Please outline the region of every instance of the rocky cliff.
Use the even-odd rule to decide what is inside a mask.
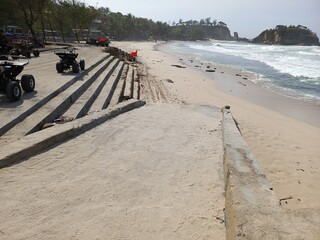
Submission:
[[[194,25],[180,25],[178,26],[172,26],[171,29],[171,36],[173,39],[182,40],[205,40],[211,38],[211,39],[222,40],[231,40],[235,39],[231,36],[229,28],[225,25],[208,26]]]
[[[317,35],[306,27],[302,26],[289,26],[289,27],[281,25],[278,25],[275,29],[271,29],[263,31],[261,34],[252,40],[253,43],[271,44],[288,45],[320,45],[318,36]]]
[[[226,26],[214,26],[210,27],[208,26],[204,26],[203,29],[207,34],[207,37],[210,38],[218,40],[233,40],[233,37],[231,36],[229,28]]]

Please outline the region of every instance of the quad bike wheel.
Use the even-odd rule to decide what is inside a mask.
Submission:
[[[56,69],[58,73],[62,73],[63,71],[63,67],[61,63],[62,62],[57,62],[56,65]]]
[[[26,51],[23,51],[22,55],[28,58],[31,58],[31,54],[28,50],[24,50]]]
[[[18,101],[21,97],[21,89],[19,83],[15,81],[9,81],[6,87],[6,94],[9,100],[12,101]]]
[[[80,69],[83,70],[85,69],[85,61],[84,60],[80,60]]]
[[[77,62],[73,62],[72,65],[72,71],[75,73],[79,73],[79,64]]]
[[[26,92],[32,92],[34,90],[35,86],[35,80],[33,76],[33,75],[32,75],[27,74],[23,75],[21,79],[21,83],[22,89]]]
[[[39,50],[33,50],[33,54],[35,57],[39,57],[40,53]]]

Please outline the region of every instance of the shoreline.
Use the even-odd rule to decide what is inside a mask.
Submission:
[[[138,59],[148,67],[148,71],[157,81],[161,81],[173,95],[183,103],[188,104],[211,105],[222,107],[229,105],[234,116],[238,123],[244,138],[250,147],[253,153],[262,166],[267,177],[273,186],[275,192],[279,199],[290,196],[292,198],[283,205],[284,209],[296,210],[309,209],[320,210],[320,203],[318,199],[320,190],[317,186],[320,179],[320,165],[319,161],[320,153],[319,145],[320,141],[320,128],[315,126],[285,115],[280,111],[272,110],[264,106],[259,105],[258,101],[261,97],[260,92],[256,94],[257,85],[253,88],[246,87],[238,83],[235,73],[226,68],[214,77],[214,81],[207,74],[185,64],[175,55],[161,51],[155,50],[159,43],[149,42],[115,42],[116,46],[128,52],[139,50]],[[253,97],[250,101],[234,95],[236,91],[240,92],[244,89]],[[304,106],[292,104],[285,108],[289,112],[296,114],[295,108],[302,111]],[[275,106],[282,106],[278,99],[270,98],[271,94],[265,94]],[[220,83],[225,83],[226,88],[232,87],[232,92],[221,90]],[[184,64],[182,68],[172,66]],[[315,113],[310,111],[311,115]]]
[[[170,53],[168,47],[164,44],[158,45],[155,49],[168,53],[179,59],[179,62],[193,68],[208,77],[215,81],[218,90],[252,103],[257,104],[261,106],[285,115],[289,117],[320,128],[320,105],[319,103],[307,101],[282,94],[255,83],[256,76],[255,73],[220,64],[203,62],[198,61],[190,54],[184,54],[180,55],[175,53]],[[215,70],[215,72],[205,72],[208,70]]]

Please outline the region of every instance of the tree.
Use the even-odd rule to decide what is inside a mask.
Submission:
[[[65,35],[65,30],[67,27],[67,20],[66,20],[68,16],[67,12],[71,5],[67,2],[62,0],[52,0],[49,5],[48,9],[45,13],[47,17],[49,24],[51,30],[55,41],[55,37],[50,20],[51,17],[56,24],[57,24],[57,28],[60,31],[63,42],[67,41],[66,40]]]
[[[277,24],[276,29],[285,29],[288,28],[284,25],[278,25]]]
[[[215,20],[217,19],[213,20],[212,24],[215,26],[217,25],[217,20]]]
[[[186,21],[185,23],[187,26],[191,26],[193,22],[192,18],[191,20]]]
[[[1,0],[0,13],[0,26],[11,25],[20,25],[19,20],[17,17],[16,11],[15,10],[16,4],[14,1],[10,0]]]
[[[206,35],[206,34],[202,29],[198,28],[192,28],[194,29],[190,29],[187,33],[187,40],[195,41],[196,40],[204,40],[204,39]]]
[[[225,22],[220,21],[219,20],[218,25],[223,26],[227,26],[227,24],[223,23]]]
[[[101,7],[97,10],[102,14],[105,15],[109,15],[107,14],[111,13],[110,9],[107,7]]]
[[[45,8],[48,3],[48,0],[14,0],[16,4],[17,13],[24,21],[28,29],[34,37],[35,41],[40,44],[35,38],[36,34],[34,28],[35,23],[37,22]]]
[[[209,17],[205,19],[206,25],[209,25],[207,26],[212,25],[211,22],[211,18]]]
[[[190,25],[195,25],[193,26],[198,25],[199,25],[199,22],[196,20],[192,20],[192,24]]]

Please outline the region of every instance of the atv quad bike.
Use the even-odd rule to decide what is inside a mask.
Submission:
[[[32,52],[35,57],[39,57],[40,53],[38,49],[34,49],[32,44],[30,43],[11,43],[13,44],[7,43],[1,43],[0,46],[0,54],[6,55],[19,56],[24,56],[28,58],[32,57],[31,56],[31,54]]]
[[[29,42],[24,42],[26,43],[13,43],[13,48],[10,52],[11,55],[21,55],[26,57],[29,58],[31,57],[31,54],[32,52],[35,57],[39,57],[40,53],[39,50],[35,49],[34,48],[34,44],[33,44]]]
[[[62,73],[65,70],[72,69],[72,72],[77,73],[79,72],[79,69],[84,70],[85,68],[85,62],[84,60],[80,60],[80,62],[77,62],[76,59],[78,57],[78,53],[76,53],[74,48],[70,48],[63,51],[55,51],[55,54],[59,56],[60,58],[60,62],[57,62],[56,65],[56,69],[58,73]]]
[[[20,59],[10,60],[8,56],[0,56],[0,92],[5,93],[10,101],[18,101],[21,97],[21,87],[26,92],[32,92],[35,87],[35,80],[33,75],[26,74],[22,75],[21,80],[15,78],[24,70],[24,66],[28,64],[28,60],[20,61]]]

